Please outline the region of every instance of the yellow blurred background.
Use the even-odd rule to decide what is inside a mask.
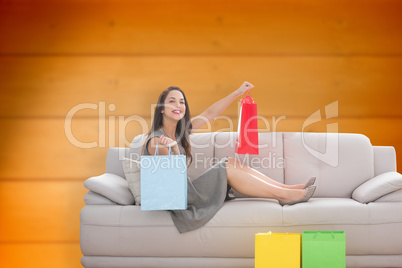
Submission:
[[[107,148],[111,146],[128,146],[133,137],[148,130],[153,106],[161,91],[171,85],[180,86],[186,93],[193,115],[199,114],[210,105],[235,90],[245,79],[255,85],[252,94],[258,106],[261,131],[301,131],[326,132],[328,123],[337,123],[339,132],[362,133],[369,137],[373,145],[390,145],[396,148],[400,173],[402,170],[402,111],[401,107],[402,95],[402,0],[329,0],[263,0],[235,1],[209,0],[203,1],[165,0],[65,0],[53,1],[5,0],[0,2],[0,217],[0,267],[80,267],[79,214],[86,190],[83,186],[84,179],[104,172]],[[222,114],[233,121],[221,119],[202,131],[237,131],[238,99]],[[338,100],[338,117],[326,119],[325,106]],[[324,119],[303,129],[303,122],[318,109]]]

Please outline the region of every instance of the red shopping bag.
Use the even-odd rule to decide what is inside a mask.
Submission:
[[[258,134],[257,111],[257,106],[251,96],[245,96],[241,101],[241,105],[239,122],[238,127],[238,136],[235,150],[237,154],[259,154],[258,143]]]

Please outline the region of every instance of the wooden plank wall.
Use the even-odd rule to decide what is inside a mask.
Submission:
[[[255,84],[253,95],[259,105],[259,114],[268,120],[260,125],[263,131],[272,131],[276,120],[285,115],[276,125],[276,131],[302,131],[303,123],[309,115],[338,100],[338,117],[322,121],[309,126],[304,131],[326,131],[326,123],[338,123],[340,132],[363,133],[371,139],[373,145],[394,145],[398,155],[399,172],[402,172],[401,104],[402,38],[402,2],[397,0],[346,1],[293,0],[207,1],[161,0],[126,1],[106,0],[98,1],[86,0],[54,1],[0,0],[0,127],[0,231],[0,267],[80,267],[79,228],[79,214],[85,192],[83,182],[86,178],[103,173],[108,146],[126,146],[134,136],[148,130],[152,105],[161,91],[171,85],[178,85],[186,91],[193,115],[200,113],[211,104],[228,94],[246,80]],[[222,118],[203,131],[228,131],[237,129],[237,104],[233,103],[223,114],[234,123]],[[77,108],[70,122],[65,118]]]

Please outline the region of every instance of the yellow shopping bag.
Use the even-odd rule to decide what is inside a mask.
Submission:
[[[260,233],[256,234],[255,239],[255,268],[300,268],[301,260],[301,234],[291,233],[273,233],[270,232],[266,233]]]

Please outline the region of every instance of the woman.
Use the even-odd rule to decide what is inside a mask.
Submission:
[[[225,158],[193,181],[188,180],[188,210],[169,211],[176,226],[181,233],[190,231],[199,228],[209,221],[223,205],[224,201],[229,200],[228,193],[231,187],[243,194],[254,197],[277,199],[281,205],[291,205],[296,203],[309,201],[315,190],[314,182],[316,178],[311,178],[306,184],[298,185],[284,185],[247,166],[237,163],[234,158]],[[163,91],[159,97],[154,116],[153,124],[144,144],[143,155],[154,155],[157,146],[160,155],[169,155],[168,145],[172,150],[173,154],[185,154],[190,165],[192,159],[189,135],[222,113],[235,99],[255,86],[246,81],[237,90],[211,106],[200,115],[191,119],[189,107],[184,93],[179,87],[170,87]]]

